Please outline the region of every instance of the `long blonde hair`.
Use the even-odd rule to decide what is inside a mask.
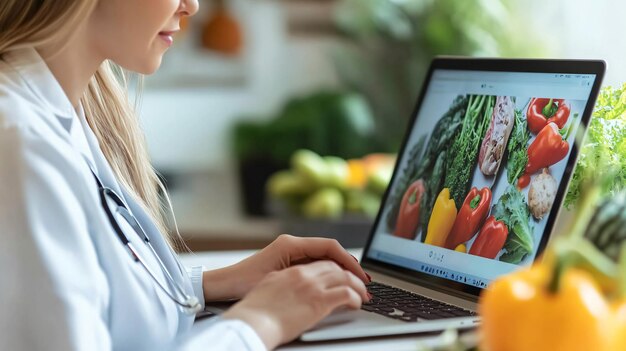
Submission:
[[[127,73],[112,62],[106,60],[95,73],[81,99],[87,121],[97,138],[101,149],[119,181],[138,201],[150,215],[172,246],[180,248],[185,246],[179,236],[170,235],[167,225],[165,208],[160,200],[159,190],[164,194],[170,209],[171,204],[163,185],[150,162],[143,133],[137,116],[129,98]],[[35,47],[67,37],[93,10],[97,4],[97,0],[0,0],[0,55],[9,50],[24,47]]]

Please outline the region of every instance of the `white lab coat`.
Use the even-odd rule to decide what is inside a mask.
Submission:
[[[104,184],[122,195],[151,240],[155,249],[176,281],[188,292],[203,302],[201,266],[184,271],[149,217],[118,183],[80,109],[77,113],[43,60],[33,48],[11,50],[0,59],[0,307],[0,350],[265,350],[257,334],[244,322],[237,320],[213,319],[196,323],[160,290],[139,264],[133,261],[112,228],[99,201],[98,189],[87,162],[91,163]],[[126,222],[121,221],[125,233],[162,282],[167,282],[154,256]]]

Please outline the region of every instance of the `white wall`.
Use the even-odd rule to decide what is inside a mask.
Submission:
[[[153,161],[157,168],[168,171],[193,172],[200,171],[229,172],[232,160],[230,152],[229,135],[234,122],[243,115],[266,116],[276,112],[289,96],[315,89],[322,85],[336,85],[336,78],[326,53],[333,44],[332,40],[311,38],[292,39],[287,35],[284,10],[278,1],[267,0],[237,0],[235,9],[244,27],[246,48],[241,59],[246,81],[243,85],[215,85],[201,86],[196,83],[191,86],[177,84],[160,87],[151,84],[151,79],[160,83],[159,77],[147,78],[147,86],[143,95],[141,112],[143,124]],[[172,60],[165,57],[163,70],[169,75],[176,74],[176,70],[189,70],[184,60],[176,56],[180,52],[170,52]],[[184,37],[185,42],[178,47],[174,46],[171,50],[189,50],[189,41],[193,39]],[[207,61],[206,68],[215,69]],[[193,64],[202,63],[195,60]]]
[[[532,0],[527,13],[522,15],[530,18],[545,36],[554,42],[556,46],[562,48],[554,54],[556,58],[593,59],[605,59],[608,63],[608,68],[604,83],[610,85],[620,85],[626,81],[626,66],[623,62],[626,58],[626,42],[624,26],[626,22],[626,2],[618,0],[567,0],[550,1]]]

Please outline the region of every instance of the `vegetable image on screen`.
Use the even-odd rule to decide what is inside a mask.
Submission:
[[[567,122],[570,115],[571,109],[570,103],[563,99],[533,98],[530,103],[527,112],[528,125],[531,132],[537,134],[549,123],[555,123],[559,129],[563,128]]]
[[[422,200],[422,197],[425,191],[424,181],[420,179],[410,185],[402,199],[396,225],[395,228],[394,235],[408,239],[414,240],[420,220],[420,208]]]
[[[443,150],[439,156],[438,156],[434,166],[429,180],[427,184],[427,197],[424,197],[425,210],[421,212],[420,219],[423,227],[421,240],[424,241],[427,235],[429,228],[429,222],[433,212],[437,195],[442,188],[445,175],[445,166],[448,153]]]
[[[469,99],[468,107],[463,120],[462,128],[458,136],[455,137],[450,150],[450,156],[447,161],[446,174],[444,186],[450,189],[451,195],[455,202],[458,208],[461,206],[469,189],[473,172],[478,154],[479,145],[487,129],[493,109],[495,97],[480,95],[471,95]]]
[[[500,256],[499,260],[505,262],[516,264],[520,263],[526,256],[531,253],[534,247],[533,228],[531,217],[528,206],[523,195],[516,187],[509,185],[494,207],[492,213],[497,221],[502,221],[508,229],[508,236],[504,246],[505,252]]]
[[[539,220],[543,218],[547,214],[548,214],[555,200],[558,188],[556,179],[550,174],[548,168],[544,168],[541,174],[537,175],[531,182],[528,196],[528,200],[530,211],[535,218]]]
[[[533,174],[543,168],[549,167],[565,158],[569,151],[569,144],[566,139],[561,134],[556,123],[550,122],[541,130],[535,139],[528,148],[528,163],[525,169],[525,173],[529,175]]]
[[[424,242],[427,244],[442,247],[444,244],[449,233],[452,228],[454,222],[451,220],[457,216],[457,211],[454,200],[450,196],[450,192],[448,188],[444,188],[437,197],[428,225],[428,231]]]
[[[489,128],[486,133],[481,145],[478,162],[481,171],[484,175],[489,176],[496,175],[505,152],[507,143],[515,122],[515,115],[514,102],[511,97],[505,96],[497,96]]]
[[[444,248],[453,249],[470,240],[476,233],[487,216],[489,212],[491,205],[492,194],[490,189],[486,187],[480,190],[475,187],[471,189],[457,215],[451,231],[446,240]]]
[[[454,136],[458,134],[462,124],[462,119],[465,113],[468,102],[468,97],[459,95],[452,102],[450,107],[437,122],[429,139],[425,136],[420,137],[416,143],[410,148],[406,165],[400,172],[397,184],[390,194],[389,199],[391,206],[386,218],[387,229],[392,233],[396,232],[402,200],[411,184],[420,179],[424,180],[424,191],[421,195],[421,201],[419,213],[419,223],[417,231],[422,230],[422,240],[424,240],[435,199],[442,187],[445,174],[445,167],[448,153],[446,151]]]
[[[528,144],[531,136],[527,126],[527,120],[523,118],[521,111],[517,110],[515,112],[515,122],[511,136],[507,147],[508,151],[507,166],[507,179],[509,184],[515,185],[518,180],[524,173],[525,168],[528,161],[528,156],[527,152]]]
[[[502,249],[508,237],[508,229],[503,221],[496,220],[493,215],[486,220],[477,237],[470,249],[469,254],[483,257],[491,259],[494,259]]]
[[[528,148],[527,153],[527,162],[523,175],[518,175],[519,168],[517,163],[509,169],[509,183],[513,184],[512,178],[518,176],[518,187],[523,189],[529,185],[531,181],[531,176],[544,168],[547,168],[563,160],[568,154],[570,150],[568,139],[572,131],[572,127],[578,118],[578,114],[574,113],[571,119],[571,106],[570,102],[563,99],[533,98],[530,102],[527,111],[527,119],[528,129],[536,136]],[[521,161],[522,157],[518,154],[514,154],[516,162]]]

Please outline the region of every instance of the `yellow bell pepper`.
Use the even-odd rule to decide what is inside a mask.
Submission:
[[[466,253],[467,251],[466,245],[464,244],[459,244],[455,249],[454,251],[460,252],[462,253]]]
[[[626,351],[626,244],[622,246],[619,262],[614,262],[583,236],[595,211],[595,201],[600,193],[600,187],[594,186],[584,194],[577,214],[568,231],[549,246],[543,260],[529,269],[519,271],[496,280],[482,294],[479,303],[479,312],[482,317],[480,351],[559,351]]]
[[[428,231],[424,242],[427,244],[443,247],[447,237],[451,230],[457,215],[457,211],[454,199],[450,199],[450,191],[448,188],[444,188],[439,194],[435,202],[428,225]]]
[[[622,351],[626,350],[626,245],[622,245],[621,251],[618,272],[619,277],[616,292],[617,290],[617,299],[613,306],[614,312],[614,325],[611,351]]]
[[[482,318],[481,351],[547,351],[564,350],[571,351],[608,350],[611,333],[611,311],[598,287],[589,274],[581,270],[569,270],[563,275],[560,291],[555,294],[546,289],[550,279],[550,269],[542,264],[538,264],[531,269],[517,272],[493,283],[484,293],[479,304],[479,311]]]
[[[479,311],[482,318],[481,333],[481,351],[545,351],[560,350],[575,351],[579,350],[610,351],[626,350],[626,300],[620,299],[614,304],[606,298],[617,292],[615,288],[624,289],[614,284],[604,284],[612,276],[614,281],[620,279],[620,275],[615,264],[602,255],[587,241],[582,240],[560,245],[556,243],[543,261],[526,270],[522,270],[506,276],[492,283],[480,298]]]
[[[611,351],[621,351],[626,350],[626,300],[623,299],[615,305],[615,321],[614,319],[615,326],[614,331],[613,340]]]

